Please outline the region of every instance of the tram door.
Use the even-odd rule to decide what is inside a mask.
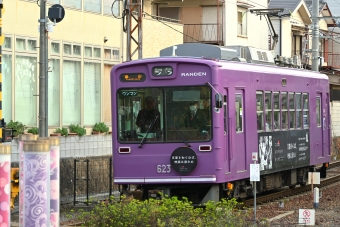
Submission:
[[[232,169],[236,169],[238,173],[245,172],[247,168],[246,167],[246,156],[245,152],[246,148],[245,139],[245,128],[244,124],[245,120],[244,95],[244,89],[236,89],[234,95],[234,108],[230,108],[231,125],[229,135],[229,143],[231,143],[230,148],[230,152],[232,159]]]
[[[330,147],[329,149],[330,142],[328,138],[329,134],[329,121],[330,123],[329,114],[329,101],[328,94],[317,93],[316,98],[316,123],[317,129],[316,127],[317,136],[318,140],[317,141],[318,146],[317,155],[318,158],[324,157],[330,154],[329,151]]]
[[[329,113],[330,109],[329,105],[330,103],[329,97],[329,93],[324,94],[325,97],[323,105],[323,112],[322,110],[323,118],[323,157],[331,155],[330,154],[330,111]]]

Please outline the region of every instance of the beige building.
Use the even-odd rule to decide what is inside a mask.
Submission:
[[[61,4],[65,10],[65,16],[63,20],[55,25],[53,31],[48,34],[49,77],[48,82],[48,117],[49,133],[60,127],[66,127],[73,123],[83,125],[88,129],[87,134],[91,133],[91,129],[95,123],[103,121],[111,126],[110,83],[110,71],[113,66],[125,59],[126,38],[123,34],[123,21],[119,18],[121,14],[120,5],[121,1],[105,0],[47,0],[47,10],[54,4]],[[39,99],[39,28],[40,10],[39,1],[33,0],[4,0],[3,30],[5,41],[2,47],[3,97],[2,105],[3,117],[7,123],[11,120],[21,122],[29,127],[38,127]],[[145,17],[143,26],[144,30],[144,57],[158,56],[159,49],[182,42],[182,35],[167,36],[170,28],[166,26],[155,28],[159,21],[150,17]],[[167,23],[181,31],[183,26],[177,23]],[[153,39],[148,39],[148,35],[152,35]]]

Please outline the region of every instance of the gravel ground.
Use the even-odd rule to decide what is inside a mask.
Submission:
[[[315,209],[315,226],[340,226],[340,182],[327,187],[320,189],[321,198],[319,198],[319,204],[318,208],[314,208],[314,198],[311,192],[306,193],[301,195],[289,197],[269,204],[257,207],[256,215],[258,221],[265,219],[269,220],[272,226],[298,226],[299,213],[299,209]],[[335,169],[329,169],[327,177],[330,177],[340,173],[340,167]],[[280,202],[283,202],[284,207],[280,207]]]
[[[314,208],[314,199],[311,192],[305,193],[301,195],[289,197],[273,202],[259,206],[257,206],[256,215],[257,221],[266,220],[270,222],[270,226],[284,227],[302,226],[298,224],[299,209],[315,209],[315,226],[330,226],[334,227],[336,226],[340,227],[340,181],[339,183],[320,189],[321,198],[319,200],[319,204],[318,208]],[[75,224],[75,221],[64,217],[61,220],[60,226],[68,226],[71,224]],[[340,168],[328,169],[327,177],[331,177],[340,173]],[[17,222],[17,216],[15,213],[12,217],[12,221],[11,226],[19,226]],[[283,203],[283,207],[279,205]],[[65,212],[69,214],[71,212]]]

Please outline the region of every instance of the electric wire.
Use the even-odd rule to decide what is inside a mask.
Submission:
[[[190,38],[195,41],[200,42],[201,42],[201,41],[194,38],[188,35],[187,35],[180,31],[165,23],[160,20],[157,21],[168,27],[172,29],[177,32],[178,32],[187,37]],[[152,16],[144,11],[142,12],[147,15],[152,17]]]

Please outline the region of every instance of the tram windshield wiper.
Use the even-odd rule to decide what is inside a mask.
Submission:
[[[153,127],[159,116],[155,116],[154,120],[152,122],[149,126],[146,132],[139,145],[139,148],[142,148],[143,144],[144,144],[145,140],[147,137],[152,127]]]
[[[181,131],[178,131],[175,126],[171,119],[168,119],[174,129],[174,130],[176,133],[183,141],[187,147],[191,147],[191,146],[186,140],[184,136]]]

